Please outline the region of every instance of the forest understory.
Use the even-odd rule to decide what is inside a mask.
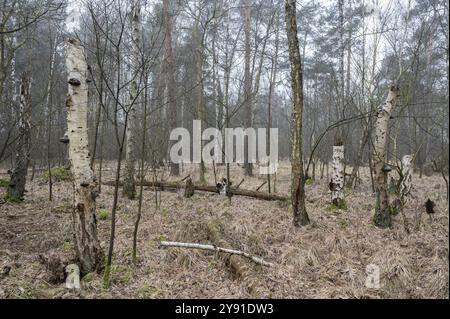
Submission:
[[[25,201],[19,204],[0,203],[0,298],[233,298],[449,298],[449,218],[445,182],[438,173],[428,176],[413,175],[411,197],[403,211],[410,234],[405,231],[405,221],[401,215],[395,216],[391,229],[378,229],[372,221],[376,196],[372,193],[369,171],[366,167],[361,173],[361,180],[353,190],[345,189],[347,210],[336,209],[330,205],[330,193],[326,177],[306,183],[306,206],[312,224],[299,228],[292,226],[292,212],[289,203],[233,196],[230,204],[226,196],[198,191],[192,198],[184,198],[182,190],[161,192],[160,209],[155,209],[154,188],[144,187],[142,216],[138,238],[138,265],[132,263],[132,243],[138,200],[120,199],[117,214],[115,249],[111,272],[111,287],[104,289],[102,274],[90,273],[82,277],[81,290],[67,290],[63,281],[52,283],[44,260],[46,256],[55,255],[70,259],[75,257],[71,224],[73,189],[71,181],[56,182],[53,186],[54,202],[48,202],[48,185],[42,173],[36,172],[33,181],[28,181]],[[205,244],[212,243],[208,226],[212,223],[219,226],[224,238],[232,248],[242,250],[272,263],[273,267],[260,266],[245,260],[248,270],[239,274],[229,266],[229,255],[197,250],[178,248],[161,248],[159,242],[163,240]],[[104,185],[97,201],[98,234],[103,251],[107,249],[110,230],[113,187]],[[290,184],[290,164],[281,163],[277,177],[277,193],[288,196]],[[366,266],[375,263],[380,269],[380,289],[366,289]],[[264,182],[265,176],[246,177],[241,188],[254,190]],[[104,168],[103,181],[113,181],[115,162],[109,162]],[[232,165],[231,179],[235,184],[242,179],[242,168]],[[427,215],[424,204],[428,198],[436,203],[434,216]],[[190,174],[195,182],[198,178],[196,167],[184,167],[182,176]],[[217,166],[217,178],[225,177],[225,166]],[[208,167],[206,179],[212,185],[214,178],[212,169]],[[6,171],[0,171],[0,179],[7,178]],[[0,198],[7,190],[0,187]],[[152,174],[148,173],[146,179],[151,181]]]

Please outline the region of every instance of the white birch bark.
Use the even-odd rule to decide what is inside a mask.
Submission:
[[[266,261],[259,257],[251,255],[243,251],[238,250],[219,247],[213,245],[203,244],[189,243],[177,242],[161,241],[160,244],[161,247],[171,247],[186,248],[204,250],[227,253],[229,254],[242,256],[247,258],[256,263],[269,267],[274,266],[274,264]]]
[[[397,196],[393,204],[393,209],[396,214],[401,210],[402,210],[406,203],[410,194],[412,185],[412,174],[411,165],[414,158],[410,155],[406,155],[402,158],[401,165],[400,177],[398,185]]]
[[[130,93],[130,104],[128,112],[128,124],[126,130],[126,159],[123,194],[130,199],[134,199],[136,195],[135,174],[135,170],[136,156],[135,152],[136,146],[136,106],[139,82],[140,58],[141,21],[141,0],[133,0],[132,11],[132,23],[131,64],[131,77],[132,79]]]
[[[373,161],[375,180],[376,204],[374,222],[377,226],[384,228],[391,226],[391,215],[389,203],[389,197],[387,185],[387,180],[388,170],[386,166],[386,154],[387,140],[389,132],[389,123],[391,114],[395,106],[399,91],[397,87],[392,86],[389,90],[386,102],[379,107],[377,111],[377,118],[375,126],[375,136]]]
[[[331,167],[332,179],[331,187],[332,197],[332,203],[338,207],[342,207],[344,203],[344,145],[333,145],[333,151]]]
[[[400,195],[405,202],[407,200],[406,199],[409,195],[411,190],[412,184],[412,176],[411,172],[412,156],[410,155],[405,155],[402,159],[402,181],[400,185],[400,189],[399,191]]]
[[[97,186],[90,165],[90,158],[88,140],[88,91],[86,79],[87,65],[84,56],[83,50],[78,40],[69,40],[66,44],[65,48],[66,60],[66,65],[68,72],[68,94],[66,103],[68,128],[67,135],[69,139],[69,156],[73,178],[74,192],[73,224],[75,244],[75,248],[81,267],[83,273],[89,272],[100,268],[103,254],[97,236],[97,226],[95,214],[96,208]]]

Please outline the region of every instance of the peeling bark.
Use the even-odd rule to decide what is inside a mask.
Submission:
[[[398,182],[397,191],[397,196],[393,203],[393,211],[396,213],[403,209],[403,208],[406,203],[410,193],[412,185],[412,173],[411,166],[413,158],[411,155],[406,155],[402,158],[401,165],[401,169],[399,173],[400,177]]]
[[[81,265],[82,272],[86,273],[91,271],[100,269],[103,255],[97,235],[97,224],[95,214],[96,208],[97,185],[90,164],[90,158],[88,140],[88,92],[86,78],[87,67],[82,48],[78,40],[69,40],[66,44],[65,50],[66,58],[66,64],[68,72],[68,95],[66,103],[68,128],[67,135],[69,139],[69,156],[73,178],[74,190],[73,225],[75,244],[75,250]]]
[[[332,179],[330,184],[330,188],[332,196],[332,203],[338,207],[342,207],[344,204],[344,147],[341,136],[341,132],[340,131],[336,133],[335,145],[333,146],[332,165],[331,163],[332,175]]]
[[[375,126],[375,136],[373,160],[373,168],[375,179],[376,203],[374,221],[375,225],[382,228],[386,228],[391,226],[391,211],[389,201],[389,196],[387,184],[389,170],[386,165],[386,155],[387,139],[389,131],[389,120],[399,94],[399,89],[393,85],[390,89],[385,103],[380,106],[377,111],[377,118]]]

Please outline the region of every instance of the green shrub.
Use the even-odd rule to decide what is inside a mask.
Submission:
[[[101,220],[107,220],[109,217],[109,212],[105,210],[100,210],[98,213],[98,219]]]
[[[57,182],[70,180],[71,179],[71,175],[70,170],[69,170],[62,166],[51,167],[50,172],[52,177],[52,181]],[[49,175],[49,170],[46,170],[43,174],[44,179],[48,181],[49,179],[50,173]]]
[[[5,179],[0,179],[0,187],[5,188],[7,188],[9,185],[9,181]]]
[[[90,272],[85,275],[84,276],[82,279],[84,282],[92,282],[94,279],[94,274],[91,272]]]

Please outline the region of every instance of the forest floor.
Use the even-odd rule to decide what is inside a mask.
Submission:
[[[362,173],[362,181],[354,190],[346,191],[347,210],[336,210],[329,205],[330,197],[326,178],[316,180],[306,188],[308,213],[312,222],[309,226],[298,228],[293,227],[290,207],[285,203],[234,196],[230,204],[226,197],[211,193],[198,192],[190,199],[183,198],[183,189],[176,192],[161,192],[161,209],[155,210],[154,190],[144,188],[142,216],[138,240],[139,265],[135,266],[131,263],[132,237],[138,201],[120,198],[118,213],[111,288],[103,289],[101,274],[89,274],[83,278],[81,291],[73,292],[66,289],[64,283],[49,284],[46,267],[40,262],[39,255],[51,252],[68,255],[74,255],[71,232],[71,208],[73,189],[70,181],[54,183],[54,202],[48,202],[48,185],[39,173],[27,187],[26,199],[20,204],[4,203],[0,205],[0,298],[449,298],[449,215],[444,181],[439,174],[420,177],[414,173],[412,196],[404,211],[411,233],[406,233],[402,216],[395,216],[392,229],[382,230],[372,224],[375,201],[368,172]],[[232,247],[262,257],[276,265],[269,268],[249,263],[249,278],[237,279],[222,258],[211,252],[177,248],[159,248],[159,240],[165,240],[198,243],[211,243],[206,224],[213,219],[222,222],[224,236]],[[110,226],[110,214],[113,198],[113,187],[104,186],[97,201],[99,236],[103,249],[107,251]],[[288,195],[291,168],[284,162],[278,172],[277,193]],[[366,266],[376,264],[380,270],[380,289],[366,288]],[[254,190],[263,182],[264,177],[246,178],[240,188]],[[424,204],[428,197],[436,203],[436,213],[432,219],[426,214]],[[232,169],[232,179],[236,185],[242,178],[243,170],[235,165]],[[113,180],[113,162],[109,164],[102,179]],[[217,177],[225,176],[225,167],[218,167]],[[214,178],[210,168],[206,179],[213,185]],[[1,272],[6,267],[11,270],[6,275]],[[6,172],[1,172],[0,178],[7,178]],[[184,170],[182,176],[189,174],[189,170]],[[0,187],[0,196],[6,190]]]

